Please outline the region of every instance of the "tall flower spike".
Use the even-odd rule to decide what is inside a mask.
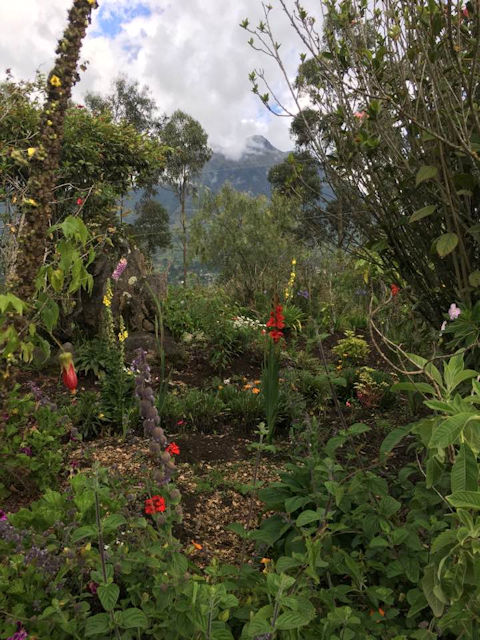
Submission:
[[[146,359],[146,351],[142,349],[136,351],[137,355],[132,364],[132,369],[136,372],[135,381],[135,394],[139,402],[141,416],[143,420],[144,433],[146,437],[151,438],[150,449],[150,453],[158,462],[160,467],[155,474],[156,481],[160,484],[166,484],[171,480],[175,467],[174,461],[172,455],[166,450],[168,446],[168,442],[164,432],[160,425],[160,418],[155,403],[155,399],[151,383],[151,371]]]

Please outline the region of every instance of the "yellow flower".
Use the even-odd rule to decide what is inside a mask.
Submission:
[[[103,419],[105,417],[103,413],[99,413],[98,416],[99,419]]]
[[[50,77],[50,84],[55,87],[60,87],[62,83],[59,77],[55,75],[52,75],[51,79]]]
[[[257,385],[261,384],[261,380],[254,380],[254,384]]]
[[[89,4],[93,5],[96,1],[97,0],[88,0]]]
[[[52,126],[53,122],[51,120],[47,120],[47,124],[48,126]]]
[[[218,385],[218,390],[222,390],[223,389],[223,385]]]
[[[30,159],[36,153],[37,149],[34,147],[29,147],[27,150],[27,154]]]
[[[118,337],[119,340],[122,344],[128,337],[128,332],[126,329],[123,331],[119,332]]]
[[[34,199],[30,198],[24,198],[23,200],[23,204],[27,204],[32,206],[37,208],[38,204]]]
[[[297,261],[296,260],[294,257],[291,262],[292,265],[295,266]]]
[[[271,562],[271,559],[267,558],[265,558],[265,557],[261,559],[260,563],[265,564],[267,564]]]
[[[109,296],[104,294],[103,301],[104,306],[109,307],[111,306],[111,300]]]

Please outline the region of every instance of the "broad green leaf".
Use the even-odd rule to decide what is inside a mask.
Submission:
[[[467,444],[462,443],[459,451],[456,457],[451,473],[451,490],[453,494],[464,491],[475,491],[478,486],[478,471],[477,458]]]
[[[354,435],[359,435],[364,433],[370,430],[372,428],[368,425],[363,423],[354,423],[347,430],[349,434]]]
[[[460,491],[456,492],[449,496],[447,496],[447,500],[456,508],[474,509],[480,509],[480,491]]]
[[[429,180],[437,176],[438,170],[435,166],[425,165],[421,167],[417,173],[416,178],[416,186],[427,180]]]
[[[392,451],[397,444],[409,433],[411,429],[411,425],[407,425],[395,429],[388,434],[383,441],[380,447],[380,455],[385,456]]]
[[[296,521],[296,525],[299,527],[305,526],[319,520],[323,518],[323,514],[316,511],[310,510],[306,510],[299,515]]]
[[[409,218],[409,222],[412,223],[416,221],[420,220],[430,215],[437,209],[437,205],[428,205],[414,212],[415,213]]]
[[[242,523],[236,522],[228,525],[227,528],[228,529],[232,531],[238,535],[242,538],[244,538],[248,537],[248,531],[246,531],[245,527]]]
[[[438,255],[442,258],[452,252],[456,247],[459,241],[457,234],[451,233],[447,233],[440,236],[436,241],[436,248]]]
[[[440,533],[435,539],[432,544],[431,551],[432,553],[436,553],[440,550],[447,546],[455,544],[457,541],[457,534],[455,530],[450,529]]]
[[[117,514],[111,514],[102,520],[103,529],[105,533],[111,532],[115,530],[120,526],[126,524],[126,520],[123,515]]]
[[[472,416],[472,414],[464,412],[450,416],[447,418],[436,427],[433,432],[429,444],[429,448],[444,448],[456,442],[460,434],[463,430],[468,421]]]
[[[302,496],[295,496],[290,498],[285,501],[285,509],[287,513],[291,513],[302,507],[306,504],[312,500],[308,497]]]
[[[57,304],[54,300],[47,299],[42,308],[41,313],[41,317],[42,321],[49,332],[52,332],[57,324],[59,316],[59,308]]]
[[[235,640],[231,632],[223,621],[213,621],[211,631],[211,636],[210,636],[212,640]]]
[[[435,566],[430,565],[425,568],[423,580],[420,582],[425,596],[435,617],[440,617],[443,613],[444,609],[444,605],[437,597],[434,593],[435,581]]]
[[[119,613],[118,619],[119,625],[123,628],[127,629],[138,628],[146,628],[149,626],[148,619],[144,612],[140,609],[136,608],[129,608]]]
[[[86,620],[85,629],[84,633],[86,637],[89,637],[97,635],[102,635],[106,634],[109,630],[110,622],[108,614],[104,613],[100,613],[91,617]]]
[[[289,556],[281,556],[276,562],[275,566],[277,571],[281,573],[284,573],[293,568],[299,567],[303,563],[299,560],[293,558]]]
[[[400,382],[392,385],[391,389],[393,392],[402,391],[417,392],[424,393],[435,394],[435,390],[430,384],[423,382]]]
[[[120,589],[115,583],[111,583],[106,585],[100,585],[97,590],[97,593],[101,603],[105,611],[109,612],[113,610],[119,597]]]
[[[279,616],[275,625],[277,629],[285,631],[299,628],[306,625],[310,623],[316,613],[312,606],[312,610],[309,615],[305,615],[305,611],[287,611],[283,613]]]
[[[64,272],[60,269],[51,269],[49,272],[49,276],[50,282],[55,292],[59,292],[62,290],[64,282]]]
[[[469,283],[472,287],[476,288],[480,287],[480,271],[478,270],[477,270],[469,274]]]
[[[91,525],[85,525],[73,531],[71,538],[72,542],[75,543],[86,538],[93,538],[97,536],[97,530],[95,526]]]

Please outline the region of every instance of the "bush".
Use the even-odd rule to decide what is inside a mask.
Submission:
[[[370,348],[365,339],[355,335],[354,331],[346,331],[345,333],[346,337],[338,341],[337,345],[331,351],[338,356],[342,363],[360,364],[368,355],[370,352]]]

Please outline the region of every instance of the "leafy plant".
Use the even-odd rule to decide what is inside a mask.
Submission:
[[[365,339],[355,334],[354,330],[345,332],[346,337],[339,340],[336,346],[332,350],[343,363],[359,364],[367,357],[370,352],[370,348]]]

